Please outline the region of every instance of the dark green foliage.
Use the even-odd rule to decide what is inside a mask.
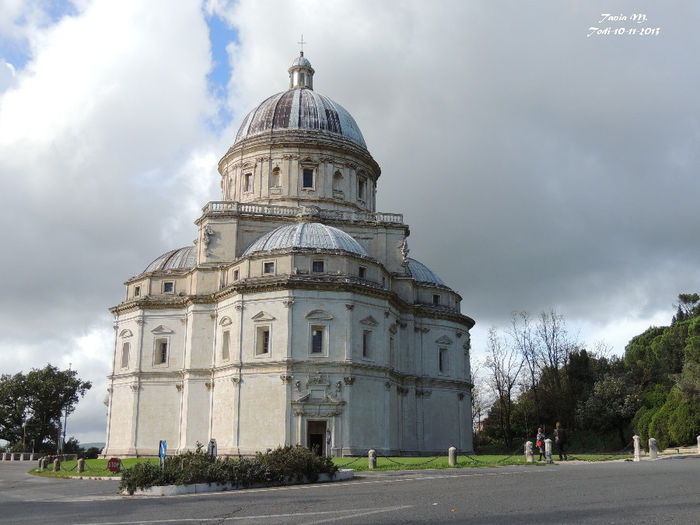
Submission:
[[[334,475],[338,469],[330,458],[318,456],[306,448],[287,446],[256,454],[255,458],[225,459],[213,459],[203,451],[202,445],[198,444],[195,451],[176,456],[166,457],[163,468],[147,462],[139,463],[123,472],[120,488],[132,493],[137,489],[144,489],[152,486],[203,483],[233,484],[239,487],[247,487],[253,484],[263,484],[278,485],[306,479],[316,481],[320,473]]]
[[[84,454],[84,458],[87,459],[97,459],[101,451],[101,449],[97,447],[89,447]]]
[[[640,404],[639,387],[632,382],[627,374],[609,374],[595,383],[593,390],[589,397],[579,404],[578,415],[579,423],[582,428],[587,428],[603,432],[616,431],[620,439],[620,446],[624,447],[628,441],[624,431],[638,409]]]
[[[14,451],[22,449],[31,450],[31,443],[33,439],[35,450],[41,452],[51,452],[55,450],[61,419],[66,409],[70,415],[78,402],[92,386],[90,382],[81,380],[75,370],[61,370],[49,364],[42,369],[33,369],[27,374],[4,375],[0,376],[0,438],[9,441]]]

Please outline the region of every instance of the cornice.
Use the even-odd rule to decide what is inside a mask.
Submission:
[[[435,308],[431,305],[411,305],[402,300],[396,293],[370,281],[362,280],[353,276],[333,276],[327,275],[320,277],[309,275],[284,275],[271,277],[260,277],[248,279],[232,284],[221,290],[211,294],[169,297],[163,296],[149,296],[125,302],[109,309],[112,314],[122,314],[141,309],[174,309],[185,308],[194,304],[214,304],[226,299],[240,294],[292,290],[296,289],[347,292],[384,299],[402,313],[411,313],[416,317],[451,321],[466,326],[469,330],[476,323],[473,319],[458,312]]]

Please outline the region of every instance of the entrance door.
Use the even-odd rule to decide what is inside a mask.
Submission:
[[[307,426],[307,445],[309,449],[314,451],[320,455],[325,456],[325,449],[326,425],[326,421],[308,421]]]

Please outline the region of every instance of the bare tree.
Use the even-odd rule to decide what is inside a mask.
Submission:
[[[548,367],[550,373],[545,375],[551,384],[547,386],[553,397],[552,401],[555,407],[558,417],[562,417],[561,406],[564,395],[564,390],[562,384],[562,373],[566,373],[569,354],[573,346],[568,334],[564,317],[553,310],[540,313],[539,320],[536,328],[538,339],[538,352],[544,366]]]
[[[483,369],[479,363],[475,363],[470,369],[471,397],[472,412],[475,438],[474,443],[476,448],[478,446],[482,423],[482,415],[485,416],[489,406],[493,403],[483,376]]]
[[[541,424],[541,418],[539,388],[538,387],[541,375],[541,363],[535,333],[528,313],[524,311],[512,313],[511,322],[511,327],[509,333],[513,341],[515,347],[520,353],[524,360],[528,374],[528,379],[524,381],[533,393],[535,409],[535,413],[537,424]]]
[[[513,402],[513,396],[515,392],[518,378],[524,365],[524,359],[516,348],[507,346],[503,340],[498,334],[495,328],[491,328],[489,332],[488,345],[488,356],[485,363],[490,372],[490,383],[497,396],[497,400],[499,408],[499,422],[505,443],[511,449],[513,438],[511,429]]]

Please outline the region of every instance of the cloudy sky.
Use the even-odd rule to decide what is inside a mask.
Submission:
[[[586,345],[602,340],[620,354],[629,338],[650,326],[669,323],[677,293],[700,291],[700,69],[700,3],[692,1],[434,1],[212,1],[0,0],[0,217],[6,236],[0,267],[0,373],[14,373],[45,365],[72,366],[96,385],[69,420],[68,433],[84,442],[104,440],[106,379],[111,367],[113,332],[108,308],[123,300],[123,282],[168,249],[189,245],[195,237],[194,221],[207,201],[220,199],[216,163],[229,146],[244,115],[264,98],[287,88],[287,72],[303,32],[306,54],[316,70],[314,87],[351,111],[380,167],[378,209],[403,213],[411,228],[411,252],[463,295],[463,312],[478,321],[472,335],[478,360],[489,326],[505,327],[512,311],[555,309],[566,316],[570,332]],[[628,20],[601,20],[603,13],[626,16]],[[611,33],[590,35],[592,26]]]

